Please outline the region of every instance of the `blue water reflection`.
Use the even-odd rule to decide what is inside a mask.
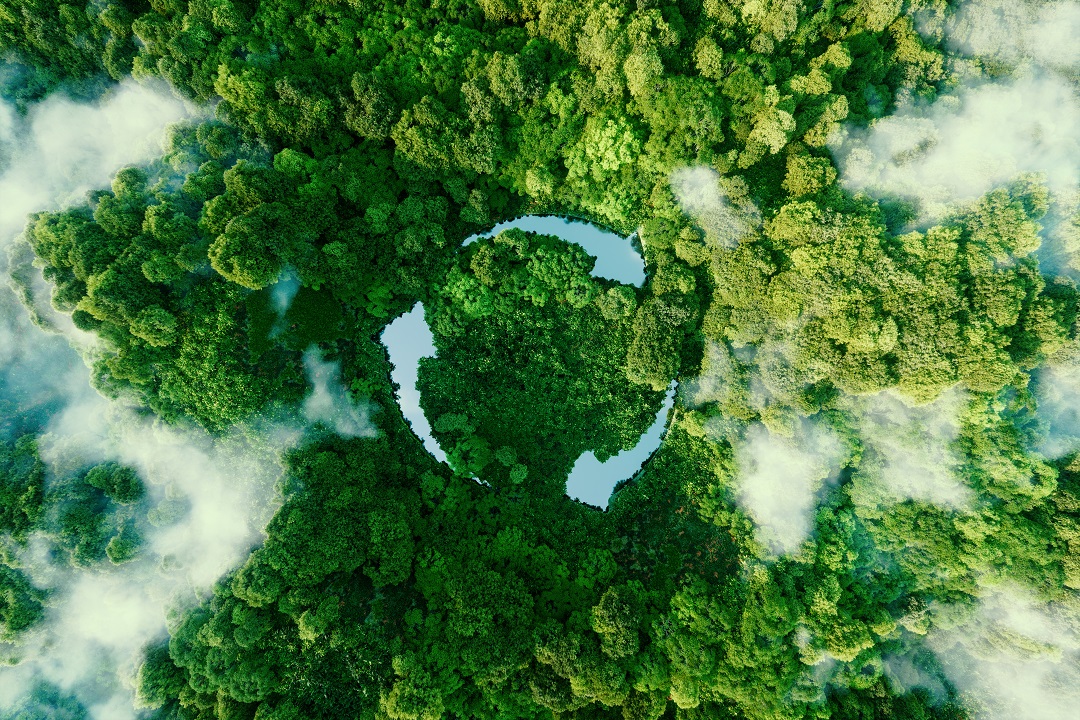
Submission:
[[[382,339],[394,367],[390,375],[399,388],[397,392],[398,402],[404,416],[410,423],[414,433],[420,438],[426,449],[437,459],[445,463],[447,457],[431,434],[431,427],[420,406],[420,396],[417,386],[419,360],[424,357],[434,357],[436,353],[432,334],[424,318],[424,307],[418,302],[409,312],[397,318],[384,329]]]
[[[591,451],[582,454],[573,467],[566,483],[566,492],[570,497],[595,506],[606,508],[614,486],[621,480],[633,477],[645,462],[660,445],[665,431],[667,418],[674,401],[675,390],[674,383],[667,393],[665,400],[652,425],[642,436],[635,446],[616,455],[601,464]]]
[[[645,282],[645,271],[644,260],[634,247],[631,238],[625,238],[586,222],[553,216],[526,216],[498,224],[488,232],[468,237],[464,244],[468,245],[480,237],[489,237],[510,228],[542,234],[554,235],[579,245],[591,255],[597,258],[592,275],[640,287]]]
[[[420,406],[420,394],[416,387],[419,358],[435,356],[433,336],[425,321],[423,307],[419,302],[407,313],[397,318],[385,328],[382,338],[393,364],[392,379],[399,385],[398,400],[403,414],[428,451],[440,461],[446,462],[446,455],[431,434],[431,427]],[[499,224],[484,236],[489,236],[511,227],[533,232],[556,235],[568,241],[577,243],[597,259],[592,275],[639,286],[645,281],[644,262],[629,240],[587,223],[550,216],[529,216]],[[654,422],[634,447],[600,463],[592,452],[586,452],[576,462],[567,481],[567,494],[574,499],[605,509],[614,486],[620,481],[633,476],[661,443],[674,397],[674,386],[668,391],[665,401]],[[480,236],[471,236],[465,244],[475,241]]]

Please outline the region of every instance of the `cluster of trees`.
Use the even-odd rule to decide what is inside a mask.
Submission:
[[[458,471],[500,486],[524,485],[534,492],[564,493],[564,481],[577,458],[590,449],[602,460],[632,446],[652,422],[664,395],[627,377],[629,367],[637,367],[627,358],[635,339],[635,321],[641,302],[638,288],[589,276],[593,261],[580,247],[559,239],[513,229],[468,245],[448,273],[437,296],[424,309],[435,339],[436,357],[421,359],[418,386],[425,415],[431,419],[434,435]]]
[[[1080,585],[1080,460],[1039,457],[1031,370],[1076,346],[1077,292],[1068,280],[1044,276],[1034,254],[1049,200],[1036,178],[1021,177],[932,228],[908,233],[906,210],[842,192],[824,141],[840,122],[862,123],[889,111],[899,91],[931,97],[946,78],[944,56],[913,29],[950,12],[945,0],[640,0],[636,3],[552,0],[411,1],[99,0],[83,8],[30,0],[0,0],[0,48],[37,72],[26,96],[104,73],[162,77],[192,99],[217,101],[218,120],[174,128],[164,158],[147,168],[127,168],[83,206],[34,216],[26,234],[60,309],[98,337],[94,382],[103,393],[133,397],[169,421],[195,420],[212,431],[296,405],[306,391],[301,354],[312,342],[340,366],[346,385],[378,404],[379,438],[342,439],[322,428],[287,456],[286,500],[260,547],[148,653],[139,673],[139,698],[158,718],[283,720],[304,717],[421,720],[449,717],[789,720],[969,717],[937,660],[920,645],[938,607],[970,605],[986,584],[1019,583],[1049,602],[1074,596]],[[0,455],[4,521],[14,542],[49,517],[57,549],[75,562],[122,561],[138,542],[123,530],[139,495],[123,468],[83,469],[46,492],[30,438]],[[737,446],[756,422],[783,436],[811,421],[828,427],[845,451],[836,482],[822,491],[811,535],[795,555],[770,557],[738,502]],[[965,393],[951,450],[972,503],[956,508],[879,494],[880,458],[862,432],[854,398],[888,390],[925,404],[956,385]],[[511,232],[458,249],[467,235],[524,212],[565,212],[639,234],[649,277],[641,290],[593,278],[584,252],[555,238]],[[678,407],[662,448],[603,514],[564,499],[561,482],[579,452],[616,453],[649,423],[670,380],[709,375]],[[440,353],[421,367],[422,402],[458,473],[427,456],[395,407],[381,328],[422,300]],[[716,172],[714,217],[742,211],[738,236],[724,239],[671,190],[673,169],[702,164]],[[45,600],[6,564],[0,612],[9,633],[32,624]],[[912,657],[943,694],[897,686],[885,668],[887,657]],[[286,311],[276,300],[284,277],[301,285]]]
[[[271,397],[291,401],[298,389],[295,352],[262,376],[242,357],[250,303],[237,310],[243,289],[264,289],[289,267],[311,291],[329,291],[369,331],[427,293],[448,267],[460,238],[501,218],[529,210],[558,210],[600,219],[627,232],[641,225],[658,287],[635,320],[634,379],[660,389],[679,369],[694,369],[693,352],[681,340],[708,298],[704,256],[667,185],[673,167],[709,163],[723,173],[744,175],[743,185],[764,210],[784,201],[783,184],[801,194],[820,186],[825,137],[838,122],[883,113],[899,87],[930,95],[943,74],[940,53],[924,46],[911,25],[915,12],[941,12],[941,3],[859,2],[813,9],[798,3],[659,3],[634,9],[603,3],[457,3],[436,7],[335,2],[283,8],[255,2],[104,2],[78,12],[65,5],[48,31],[37,30],[51,15],[27,0],[8,0],[10,21],[0,46],[39,68],[45,47],[58,62],[55,72],[73,79],[86,76],[109,53],[78,37],[137,38],[137,52],[129,63],[136,76],[158,75],[195,100],[216,100],[225,124],[178,132],[160,168],[121,173],[114,188],[82,210],[42,216],[30,239],[58,288],[57,303],[115,346],[98,364],[97,385],[113,393],[130,388],[166,418],[187,415],[214,429],[261,411]],[[89,264],[69,251],[72,243],[96,259]]]
[[[1025,384],[1026,373],[1071,346],[1075,338],[1078,295],[1072,280],[1042,276],[1034,251],[1040,244],[1038,219],[1047,211],[1046,189],[1030,178],[1020,178],[1009,187],[996,190],[942,224],[921,232],[889,233],[878,206],[841,198],[835,187],[789,201],[733,251],[711,256],[713,296],[701,329],[728,360],[731,387],[720,402],[723,413],[753,420],[756,412],[770,427],[790,427],[797,417],[815,414],[838,392],[863,395],[893,388],[915,402],[928,402],[959,383],[970,391],[994,393],[1015,383]],[[769,399],[765,408],[747,393],[751,379],[762,382]],[[751,358],[738,352],[744,346],[756,349]]]
[[[35,683],[25,700],[19,707],[0,709],[0,720],[33,720],[40,717],[61,718],[65,720],[87,720],[93,716],[72,692],[60,689],[57,685],[47,681],[40,681]]]
[[[96,388],[108,395],[132,394],[167,419],[190,418],[215,431],[268,410],[270,401],[286,406],[303,395],[302,351],[310,344],[352,335],[375,335],[387,321],[430,291],[431,278],[444,274],[453,244],[480,227],[470,216],[469,194],[460,183],[452,195],[421,175],[395,172],[393,152],[367,142],[322,159],[288,148],[273,153],[263,142],[247,141],[227,124],[215,122],[172,128],[165,156],[148,169],[127,168],[117,173],[110,190],[94,192],[85,206],[34,215],[25,237],[53,286],[53,306],[71,314],[76,326],[95,333],[106,342],[94,363]],[[267,289],[288,274],[303,284],[281,325]]]
[[[141,542],[138,526],[146,518],[145,488],[132,468],[112,463],[81,467],[60,477],[47,477],[47,470],[38,453],[36,436],[25,435],[13,441],[0,441],[0,641],[11,642],[42,619],[50,592],[33,585],[20,560],[32,535],[47,542],[51,562],[63,566],[90,567],[106,560],[114,564],[126,563],[137,555]]]
[[[966,718],[958,703],[917,690],[894,690],[884,676],[882,657],[911,641],[897,622],[923,601],[899,569],[869,568],[857,561],[873,542],[841,494],[818,513],[818,537],[799,561],[763,562],[754,558],[753,533],[745,517],[707,492],[703,478],[716,478],[717,446],[675,428],[639,481],[620,492],[606,515],[544,493],[495,491],[456,476],[426,455],[404,427],[387,425],[383,438],[351,440],[328,437],[289,455],[288,501],[268,529],[268,539],[241,568],[219,581],[212,600],[186,616],[167,643],[151,648],[139,673],[140,699],[164,717],[439,717],[752,718]],[[829,655],[840,667],[825,683],[814,664]],[[942,676],[931,658],[925,671]]]
[[[0,4],[0,47],[4,52],[4,72],[0,74],[0,84],[4,97],[24,107],[59,87],[76,96],[92,97],[104,91],[112,80],[120,80],[131,73],[138,41],[131,31],[131,17],[147,8],[146,0],[126,0],[104,3],[53,2],[49,0],[3,0]]]

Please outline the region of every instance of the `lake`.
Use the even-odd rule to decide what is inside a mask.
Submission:
[[[381,337],[394,366],[391,377],[399,385],[398,400],[403,414],[428,451],[439,460],[445,462],[447,457],[431,434],[431,427],[420,406],[420,395],[416,387],[419,358],[435,356],[433,336],[425,321],[423,307],[419,302],[408,312],[396,319],[385,328]],[[645,281],[644,261],[628,239],[587,223],[550,216],[528,216],[496,225],[490,232],[468,238],[466,245],[481,237],[488,237],[509,228],[553,235],[578,244],[597,259],[592,275],[638,286]],[[573,498],[605,509],[613,488],[620,481],[631,477],[660,445],[666,426],[666,420],[674,398],[674,385],[668,392],[665,401],[654,422],[634,447],[600,463],[591,452],[584,453],[576,462],[567,481],[567,494]]]
[[[566,494],[575,499],[606,509],[612,490],[619,481],[633,477],[645,462],[660,445],[665,431],[668,414],[673,405],[675,390],[674,383],[667,393],[665,400],[652,425],[641,437],[635,446],[616,455],[601,464],[590,450],[582,454],[573,467],[566,483]]]
[[[517,228],[525,231],[556,236],[579,245],[597,260],[591,275],[640,287],[645,282],[645,269],[643,257],[634,249],[631,238],[625,238],[584,221],[570,220],[555,216],[527,216],[501,223],[485,233],[471,236],[464,241],[467,246],[481,237],[490,237],[510,228]]]

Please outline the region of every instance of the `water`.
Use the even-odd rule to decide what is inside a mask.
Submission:
[[[644,259],[634,248],[630,240],[586,222],[566,219],[554,216],[526,216],[517,219],[500,223],[483,235],[473,235],[465,240],[464,245],[470,244],[480,237],[488,237],[510,228],[556,236],[579,245],[597,259],[592,275],[640,287],[645,281]]]
[[[445,462],[447,457],[431,434],[431,427],[420,406],[420,396],[416,386],[419,358],[435,356],[433,336],[425,321],[423,307],[419,302],[407,313],[397,318],[384,329],[382,338],[394,367],[391,377],[399,385],[398,400],[403,414],[428,451],[438,460]],[[555,235],[580,245],[597,259],[592,275],[638,286],[645,281],[644,261],[628,240],[589,224],[550,216],[528,216],[496,225],[484,238],[511,227],[539,233]],[[592,452],[586,452],[577,460],[567,481],[566,492],[570,497],[605,509],[613,488],[619,481],[632,477],[661,443],[668,414],[674,399],[674,384],[653,423],[633,448],[600,463]],[[464,242],[470,244],[481,236],[472,236]]]
[[[674,382],[668,391],[663,405],[649,429],[643,434],[635,446],[616,455],[601,463],[591,451],[582,454],[575,463],[566,482],[566,494],[577,500],[606,509],[613,488],[619,481],[632,477],[660,445],[666,428],[666,420],[674,400],[675,388]]]
[[[415,434],[420,438],[428,452],[441,462],[446,462],[446,456],[431,434],[431,427],[420,406],[420,395],[416,385],[418,377],[418,362],[423,357],[434,357],[436,353],[433,336],[424,319],[423,304],[417,303],[409,312],[397,318],[385,328],[382,334],[382,341],[387,348],[393,367],[391,378],[400,386],[397,392],[398,402],[404,416],[410,423]]]

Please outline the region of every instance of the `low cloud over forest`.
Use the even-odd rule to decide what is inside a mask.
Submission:
[[[605,2],[301,3],[287,10],[269,1],[48,3],[0,0],[0,651],[0,720],[46,717],[211,720],[510,718],[1066,720],[1075,714],[1080,672],[1080,473],[1080,7],[1075,0],[944,0]],[[596,259],[573,239],[500,225],[517,218],[552,215],[594,224],[612,248],[644,258],[644,282],[598,277]],[[634,448],[659,414],[667,422],[659,448],[623,478],[582,477],[591,505],[567,497],[567,477],[583,456],[602,461]],[[386,328],[416,307],[435,354],[394,368]]]

